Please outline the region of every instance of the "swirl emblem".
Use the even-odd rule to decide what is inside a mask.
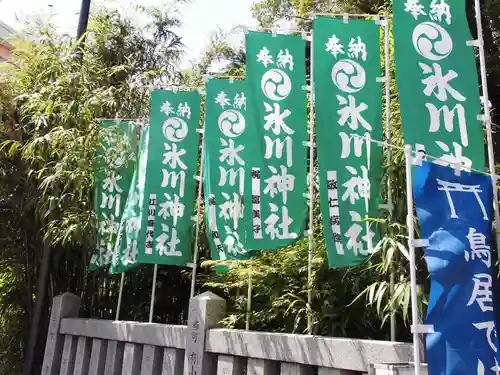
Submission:
[[[245,129],[246,124],[244,116],[238,111],[232,110],[225,110],[219,117],[218,122],[219,128],[224,135],[233,138],[237,137],[243,133]]]
[[[283,71],[279,69],[271,69],[264,74],[261,80],[261,88],[266,97],[274,101],[280,101],[287,98],[291,91],[292,85],[290,77]]]
[[[366,83],[366,76],[365,71],[362,66],[358,63],[352,60],[342,59],[344,60],[340,60],[333,66],[331,75],[333,82],[338,88],[344,92],[349,93],[354,93],[362,90]]]
[[[441,26],[432,22],[423,22],[414,29],[412,37],[413,44],[418,53],[425,58],[435,61],[441,60],[449,56],[453,48],[453,42],[448,32]]]
[[[182,119],[177,117],[173,117],[166,120],[163,125],[163,134],[169,141],[174,142],[178,142],[182,140],[187,136],[188,132],[188,126],[186,122]]]

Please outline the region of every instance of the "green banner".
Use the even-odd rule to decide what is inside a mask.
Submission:
[[[405,142],[412,145],[417,152],[440,158],[436,163],[446,166],[453,166],[459,164],[466,168],[472,166],[478,169],[484,169],[484,148],[482,122],[477,119],[481,109],[474,47],[466,45],[471,39],[466,13],[465,0],[442,1],[430,0],[394,0],[393,11],[396,74],[403,124]]]
[[[248,250],[278,249],[290,245],[303,235],[307,221],[307,205],[304,195],[307,191],[307,147],[303,144],[307,139],[306,72],[305,42],[300,36],[284,35],[256,32],[248,32],[246,40],[248,105],[247,112],[248,126],[253,129],[254,139],[250,147],[245,148],[245,160],[252,174],[246,176],[246,186],[252,186],[244,192],[245,202],[244,215],[252,219],[252,224],[245,227],[246,237],[245,244]]]
[[[192,261],[192,217],[194,209],[195,199],[197,165],[199,146],[199,136],[197,130],[200,125],[200,96],[198,92],[179,91],[179,92],[157,90],[152,93],[150,108],[150,125],[145,190],[145,198],[142,221],[147,230],[141,232],[138,244],[145,244],[145,248],[140,247],[137,259],[138,263],[161,264],[184,266]]]
[[[251,216],[244,217],[243,201],[245,186],[245,175],[250,174],[249,165],[244,158],[244,150],[248,148],[252,149],[256,139],[252,137],[246,121],[247,108],[246,81],[214,80],[208,82],[206,88],[205,121],[205,132],[204,145],[205,149],[204,172],[204,188],[207,226],[212,257],[215,260],[226,260],[247,259],[249,255],[244,247],[245,228],[252,226]]]
[[[128,271],[136,266],[138,253],[140,247],[144,247],[144,243],[139,243],[140,232],[145,230],[145,223],[143,219],[144,211],[142,210],[145,200],[144,190],[146,179],[146,171],[148,155],[149,127],[142,128],[140,145],[138,155],[138,162],[137,167],[134,172],[129,193],[120,223],[117,240],[114,247],[114,254],[110,269],[110,273],[115,274]]]
[[[356,266],[366,261],[376,244],[375,232],[367,218],[377,216],[382,170],[382,148],[371,142],[370,139],[382,141],[382,99],[380,49],[380,27],[372,20],[349,20],[347,24],[341,19],[321,17],[314,20],[313,28],[314,58],[314,81],[316,112],[317,148],[319,167],[320,193],[320,202],[325,241],[327,246],[329,267]]]
[[[97,234],[97,247],[90,260],[89,270],[93,270],[110,265],[112,258],[114,245],[116,240],[119,227],[134,172],[137,148],[137,129],[135,123],[128,121],[102,121],[100,125],[99,140],[100,146],[97,152],[94,168],[95,204],[95,210],[98,223]]]

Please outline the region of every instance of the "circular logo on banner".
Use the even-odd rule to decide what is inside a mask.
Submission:
[[[354,93],[360,91],[365,86],[366,80],[366,76],[365,71],[361,65],[355,61],[346,59],[340,60],[333,66],[331,75],[333,82],[338,88],[344,92],[349,93]]]
[[[232,138],[237,137],[243,133],[246,125],[244,116],[238,111],[234,110],[225,110],[219,117],[218,122],[219,128],[224,135]]]
[[[422,56],[433,61],[438,61],[444,59],[452,52],[453,46],[453,42],[447,31],[441,26],[432,22],[423,22],[415,27],[412,38],[413,44],[418,53]]]
[[[274,101],[280,101],[287,98],[291,91],[292,85],[290,77],[283,71],[279,69],[271,69],[264,74],[261,80],[261,88],[266,97]]]
[[[188,132],[188,126],[186,122],[180,118],[174,117],[166,120],[163,125],[163,134],[169,141],[174,142],[178,142],[182,140],[187,136]]]

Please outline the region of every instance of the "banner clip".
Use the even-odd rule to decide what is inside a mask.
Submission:
[[[305,147],[311,147],[311,142],[307,141],[303,141],[302,144]],[[312,144],[312,147],[315,147],[316,145],[316,144],[314,141]]]
[[[385,76],[381,77],[376,77],[376,82],[379,83],[383,83],[387,82],[387,77]]]
[[[429,240],[427,239],[415,239],[412,241],[412,245],[416,248],[420,248],[427,247],[429,246]]]
[[[191,216],[190,220],[191,218],[191,221],[197,222],[198,219],[197,216]]]
[[[309,193],[304,193],[302,194],[303,198],[310,199],[310,197]]]
[[[460,176],[461,174],[461,168],[462,166],[460,162],[455,162],[457,163],[452,163],[452,167],[454,168],[455,172],[454,172],[456,176]]]
[[[200,95],[205,95],[205,90],[202,88],[198,88],[197,90]]]
[[[477,116],[477,120],[484,122],[487,122],[485,121],[489,120],[489,116],[485,114],[480,114],[478,115]]]
[[[276,37],[277,37],[277,32],[273,27],[271,30],[271,34],[273,38]]]
[[[387,19],[382,15],[377,15],[375,19],[374,20],[376,25],[381,25],[379,26],[386,27],[387,25]]]
[[[195,267],[194,263],[186,263],[186,267],[191,268],[195,268]]]
[[[417,324],[415,325],[411,325],[411,332],[413,333],[422,334],[426,334],[435,333],[433,325]]]
[[[209,81],[211,77],[208,75],[204,75],[203,78],[203,80],[205,84],[209,82],[207,81]]]
[[[466,45],[472,47],[478,47],[482,46],[480,40],[476,39],[472,40],[470,40],[466,41]]]
[[[312,235],[312,231],[309,229],[310,230],[305,230],[304,233],[304,237],[308,237]]]
[[[343,15],[343,22],[344,24],[348,24],[349,20],[349,14],[345,13]]]
[[[204,128],[198,128],[197,127],[196,132],[200,134],[204,134]]]
[[[312,40],[312,36],[311,35],[307,35],[309,34],[305,31],[302,31],[301,35],[303,40],[310,41]]]
[[[304,91],[308,91],[310,90],[310,86],[308,85],[305,85],[301,86],[301,89]]]
[[[201,182],[201,180],[202,180],[200,176],[196,175],[192,177],[196,180],[196,181]]]

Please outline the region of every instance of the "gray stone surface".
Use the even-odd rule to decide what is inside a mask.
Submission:
[[[219,355],[217,365],[217,375],[243,375],[246,363],[245,358],[241,357],[233,356]]]
[[[123,363],[121,375],[140,375],[143,350],[142,346],[138,344],[126,343],[124,348]]]
[[[76,375],[88,375],[89,366],[91,351],[91,339],[87,337],[79,337],[77,343],[76,357],[75,362],[75,366],[73,374]]]
[[[314,375],[314,371],[313,367],[306,365],[299,364],[293,363],[281,363],[280,370],[280,374],[283,375]]]
[[[64,339],[64,347],[62,353],[61,365],[60,370],[60,375],[73,375],[76,354],[77,342],[78,338],[70,335],[67,335]]]
[[[60,333],[96,338],[104,340],[131,342],[148,345],[179,348],[184,350],[185,346],[185,336],[186,326],[181,326],[133,322],[121,322],[92,319],[63,319],[61,323]]]
[[[211,292],[207,292],[190,299],[189,307],[188,324],[186,331],[186,347],[184,363],[184,374],[201,375],[216,375],[217,361],[216,356],[209,353],[205,353],[205,339],[207,330],[218,326],[218,322],[224,317],[226,301]]]
[[[107,342],[99,339],[92,339],[92,345],[91,354],[89,368],[89,375],[104,375],[105,364],[106,354]]]
[[[110,341],[107,344],[106,356],[105,365],[105,375],[119,375],[121,374],[124,352],[124,342]]]
[[[163,352],[162,348],[155,346],[148,345],[144,345],[143,350],[141,369],[141,375],[161,375],[162,360]]]
[[[60,332],[61,319],[68,317],[74,317],[78,316],[80,305],[80,298],[70,293],[65,293],[55,297],[53,300],[45,350],[41,374],[44,375],[59,375],[61,363],[61,358],[63,350],[64,337]]]
[[[280,363],[269,360],[265,360],[253,358],[249,358],[247,364],[247,375],[275,375],[279,374]]]
[[[172,348],[165,348],[163,353],[162,370],[161,375],[182,375],[183,371],[184,357],[184,350],[180,349]]]
[[[413,356],[411,344],[366,340],[344,339],[288,334],[257,332],[221,329],[213,329],[207,332],[206,345],[207,352],[263,359],[272,359],[276,361],[306,364],[323,367],[367,372],[370,363],[400,363],[409,362]]]

